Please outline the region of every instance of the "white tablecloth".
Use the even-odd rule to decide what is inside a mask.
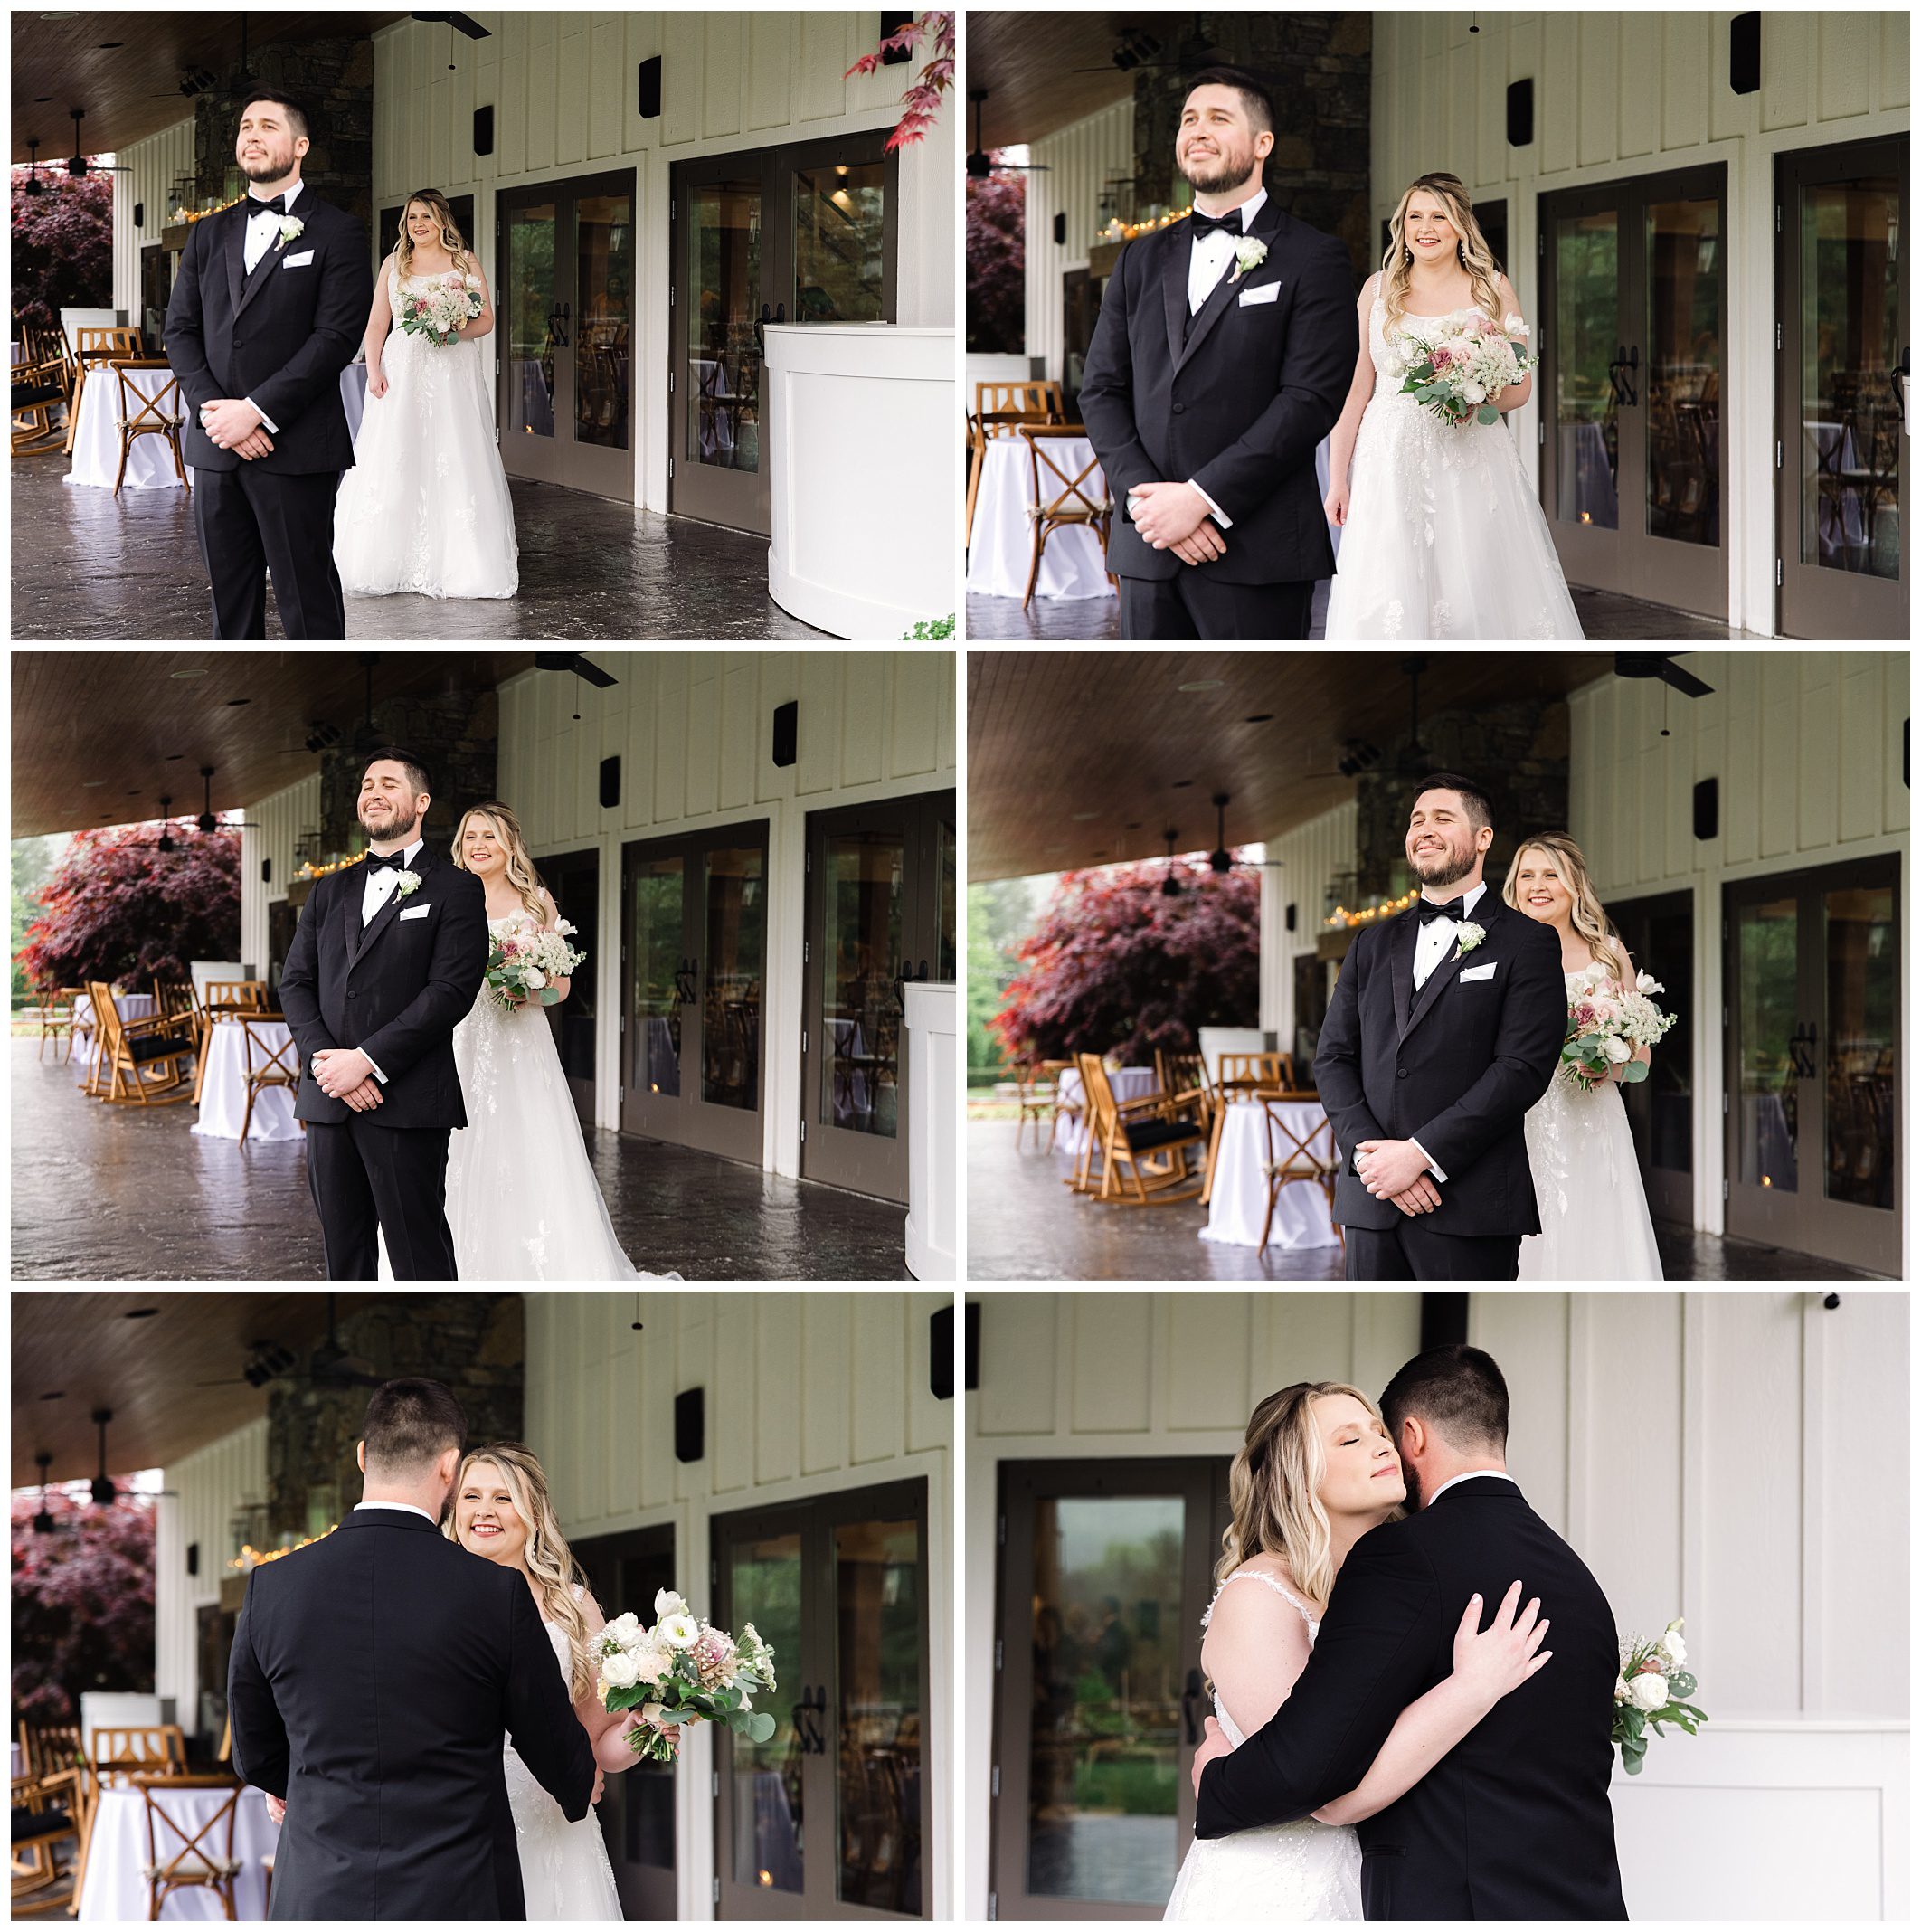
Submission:
[[[1117,1104],[1149,1095],[1156,1090],[1157,1075],[1151,1067],[1129,1067],[1108,1071],[1107,1077]],[[1091,1127],[1084,1111],[1078,1121],[1064,1119],[1055,1141],[1055,1151],[1078,1156],[1087,1145]],[[1057,1091],[1062,1103],[1077,1103],[1082,1102],[1082,1079],[1077,1068],[1062,1072]]]
[[[1017,437],[993,437],[986,443],[968,555],[967,590],[970,592],[1019,599],[1025,592],[1032,554],[1032,524],[1027,513],[1032,488],[1029,447]],[[1054,530],[1047,537],[1035,592],[1037,598],[1084,599],[1112,597],[1116,594],[1107,580],[1100,543],[1093,529],[1084,526],[1065,526]],[[1093,454],[1091,440],[1075,437],[1044,442],[1048,458],[1071,478]],[[1041,463],[1039,478],[1042,501],[1050,501],[1066,487]],[[1080,487],[1085,494],[1098,502],[1106,486],[1098,469]]]
[[[193,1133],[239,1141],[246,1105],[245,1062],[248,1030],[235,1020],[216,1022],[209,1041],[198,1119],[192,1129]],[[278,1086],[262,1088],[256,1099],[246,1137],[252,1141],[299,1139],[300,1129],[294,1114],[294,1089]],[[285,1024],[277,1021],[253,1024],[255,1068],[265,1065],[269,1051],[285,1046],[292,1037]]]
[[[90,1072],[98,1064],[101,1053],[98,1030],[93,1025],[90,997],[83,994],[76,999],[74,1037],[83,1044],[76,1051],[81,1065]],[[153,1017],[156,1009],[155,996],[149,994],[123,994],[114,995],[115,1009],[123,1022]]]
[[[146,1803],[137,1790],[103,1789],[90,1842],[81,1884],[80,1921],[140,1922],[147,1918],[147,1890],[141,1869],[147,1858]],[[250,1786],[241,1792],[234,1822],[233,1855],[242,1865],[234,1894],[239,1919],[265,1920],[267,1913],[267,1885],[261,1861],[273,1852],[279,1831],[268,1818],[264,1794]],[[218,1790],[189,1790],[163,1796],[161,1803],[192,1832],[217,1811],[229,1795]],[[164,1919],[224,1919],[218,1895],[207,1888],[189,1888],[170,1894],[163,1907]],[[162,1862],[180,1847],[180,1841],[156,1826],[157,1852]],[[223,1826],[203,1843],[223,1850]]]
[[[69,475],[63,480],[71,485],[112,488],[120,457],[120,441],[117,421],[120,412],[119,374],[102,363],[92,365],[82,388]],[[136,439],[128,454],[123,489],[172,488],[184,487],[165,438],[147,434]],[[153,399],[174,379],[170,369],[128,371],[128,384],[144,397]],[[175,393],[175,409],[185,410],[185,399]]]
[[[1261,1171],[1268,1157],[1265,1112],[1260,1104],[1247,1102],[1230,1104],[1224,1120],[1210,1200],[1210,1219],[1200,1234],[1205,1240],[1254,1247],[1259,1244],[1266,1213],[1267,1177]],[[1276,1200],[1268,1245],[1291,1250],[1332,1246],[1339,1243],[1325,1193],[1320,1185],[1301,1182],[1284,1185]],[[1318,1101],[1280,1103],[1280,1116],[1302,1141],[1328,1118]],[[1278,1151],[1283,1157],[1292,1151],[1284,1141]]]

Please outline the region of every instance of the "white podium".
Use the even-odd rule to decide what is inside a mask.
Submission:
[[[915,1280],[951,1281],[957,1277],[959,1137],[963,1110],[958,1041],[959,991],[952,982],[913,981],[905,987],[910,1099],[908,1132],[909,1209],[905,1228],[906,1264]]]

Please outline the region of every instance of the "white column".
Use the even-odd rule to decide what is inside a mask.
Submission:
[[[1288,887],[1283,862],[1268,858],[1265,845],[1245,848],[1246,860],[1261,865],[1259,1005],[1259,1027],[1276,1035],[1282,1050],[1289,1050],[1292,1031],[1292,936],[1284,930]]]
[[[959,989],[952,983],[917,982],[907,990],[905,1023],[908,1037],[910,1107],[908,1125],[909,1210],[905,1228],[906,1265],[916,1281],[955,1279],[958,1245],[958,1203],[953,1184],[960,1164],[959,1127],[963,1110],[958,1038]]]

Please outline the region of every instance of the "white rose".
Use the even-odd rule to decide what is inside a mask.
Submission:
[[[690,1649],[699,1636],[699,1626],[691,1615],[684,1613],[664,1616],[654,1633],[658,1641],[674,1650],[680,1651]]]
[[[1631,1700],[1642,1711],[1655,1711],[1667,1704],[1670,1699],[1669,1686],[1666,1678],[1658,1672],[1643,1672],[1636,1675],[1630,1684]]]
[[[1604,1037],[1603,1047],[1607,1058],[1614,1064],[1622,1064],[1632,1058],[1632,1050],[1623,1038],[1615,1035],[1609,1035]]]
[[[618,1652],[603,1659],[601,1671],[601,1677],[611,1688],[630,1689],[639,1681],[639,1674],[634,1658],[624,1653]]]
[[[1686,1662],[1686,1649],[1685,1641],[1678,1632],[1670,1630],[1661,1640],[1660,1648],[1671,1665],[1678,1669]]]
[[[538,990],[547,984],[546,975],[537,967],[529,967],[525,973],[525,981],[530,990]]]
[[[639,1642],[643,1633],[638,1616],[629,1611],[615,1618],[605,1626],[602,1635],[617,1643],[623,1649],[628,1649]]]
[[[1614,1701],[1623,1703],[1631,1701],[1632,1695],[1626,1679],[1618,1676],[1613,1692]]]
[[[636,1681],[656,1685],[669,1672],[671,1662],[670,1655],[663,1644],[650,1639],[636,1649],[629,1658],[635,1672]]]
[[[1471,381],[1463,385],[1462,393],[1464,400],[1471,404],[1478,405],[1486,401],[1487,392],[1483,384]]]
[[[657,1618],[688,1613],[689,1606],[685,1599],[674,1591],[663,1588],[657,1593],[654,1606]]]

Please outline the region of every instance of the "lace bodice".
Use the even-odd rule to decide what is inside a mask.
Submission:
[[[1250,1580],[1260,1582],[1294,1608],[1307,1624],[1310,1646],[1317,1640],[1320,1623],[1307,1605],[1266,1571],[1247,1567],[1234,1572],[1217,1586],[1201,1620],[1203,1631],[1209,1629],[1215,1606],[1228,1586],[1236,1581]],[[1236,1749],[1245,1739],[1216,1690],[1214,1700],[1216,1716]]]

